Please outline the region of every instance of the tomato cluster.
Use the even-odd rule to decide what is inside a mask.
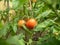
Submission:
[[[32,29],[37,25],[37,21],[33,18],[29,19],[27,21],[23,20],[19,20],[18,22],[18,26],[21,27],[22,25],[26,25],[27,28]]]

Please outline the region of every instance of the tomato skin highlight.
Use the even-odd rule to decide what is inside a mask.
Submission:
[[[37,25],[37,21],[34,19],[29,19],[26,23],[27,28],[32,29]]]
[[[25,21],[23,20],[19,20],[18,22],[18,26],[21,27],[25,24]]]

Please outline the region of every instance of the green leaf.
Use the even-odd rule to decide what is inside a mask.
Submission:
[[[37,25],[37,28],[36,26],[35,31],[40,31],[38,30],[43,29],[52,25],[53,25],[53,20],[49,20],[49,19]]]
[[[36,19],[40,19],[39,18],[48,16],[52,11],[50,10],[46,10],[48,11],[44,11],[42,14],[38,14],[40,15],[36,17]]]
[[[9,25],[10,27],[9,23],[6,23],[0,31],[0,37],[1,37],[6,35],[8,30],[9,30]]]
[[[3,45],[11,45],[7,43],[6,40],[0,38],[0,44]]]
[[[38,45],[60,45],[60,41],[58,40],[54,37],[51,37],[46,40],[48,41],[44,41],[40,44]]]
[[[1,21],[0,22],[0,31],[2,29],[3,25]]]
[[[6,40],[9,44],[20,45],[22,45],[23,42],[23,45],[24,45],[24,43],[23,39],[24,35],[22,34],[18,34],[20,35],[16,35],[11,37]]]
[[[15,33],[16,33],[17,29],[17,24],[15,23],[16,24],[12,24],[12,28]]]
[[[20,9],[23,5],[23,4],[27,2],[29,0],[12,0],[13,8],[16,9]]]
[[[22,39],[20,40],[19,41],[20,45],[25,45],[24,40]]]

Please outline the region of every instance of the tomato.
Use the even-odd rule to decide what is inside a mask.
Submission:
[[[38,0],[33,0],[31,1],[35,3],[37,1]]]
[[[25,21],[23,20],[19,20],[18,22],[18,26],[20,26],[20,27],[25,24]]]
[[[34,19],[30,19],[26,22],[26,26],[30,29],[32,29],[37,25],[37,21]]]

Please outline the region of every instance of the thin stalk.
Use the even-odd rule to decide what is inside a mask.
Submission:
[[[8,17],[7,21],[9,22],[9,0],[7,0],[7,17]]]
[[[28,13],[31,17],[32,19],[33,17],[33,13],[32,9],[33,9],[31,0],[29,0],[29,12]]]
[[[32,5],[31,0],[29,0],[29,6],[32,11]]]
[[[23,8],[24,15],[26,15],[25,12],[25,5],[24,3]]]
[[[6,7],[6,0],[4,0],[4,4]]]
[[[7,0],[7,7],[9,10],[9,0]]]

